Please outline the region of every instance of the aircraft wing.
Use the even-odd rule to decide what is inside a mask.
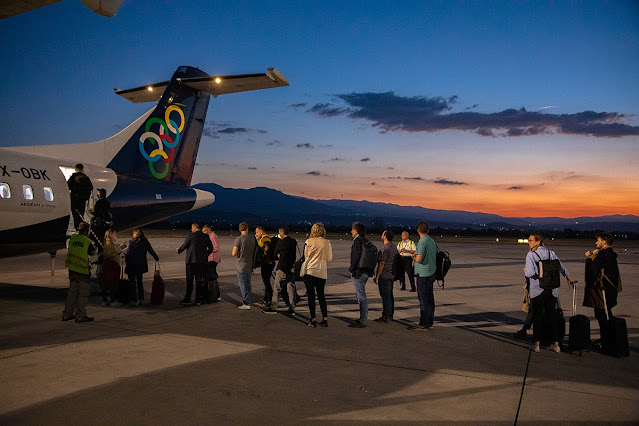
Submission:
[[[39,8],[45,6],[59,2],[61,0],[0,0],[0,20]],[[96,13],[108,17],[113,17],[120,7],[124,0],[82,0],[86,7],[87,7]]]
[[[273,68],[268,68],[268,72],[264,73],[219,76],[215,76],[184,78],[178,79],[183,83],[195,89],[210,93],[214,97],[224,94],[288,86],[289,84],[285,77],[277,70]],[[115,89],[115,93],[135,103],[159,101],[169,81],[123,90]]]

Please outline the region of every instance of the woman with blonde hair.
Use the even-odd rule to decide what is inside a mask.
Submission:
[[[117,231],[110,229],[105,232],[104,242],[102,274],[103,296],[103,304],[108,305],[111,303],[115,303],[117,299],[117,292],[120,276],[120,255],[126,244],[121,246],[117,244]],[[109,303],[106,298],[107,292],[110,292],[110,296],[111,302]]]
[[[321,326],[327,327],[327,306],[324,292],[327,276],[327,262],[332,261],[332,248],[330,243],[326,238],[326,233],[323,223],[317,222],[312,227],[309,239],[306,240],[304,251],[305,260],[302,266],[301,274],[306,287],[310,314],[310,321],[307,325],[310,327],[317,327],[315,301],[315,296],[316,292],[322,315],[323,319],[320,323]]]

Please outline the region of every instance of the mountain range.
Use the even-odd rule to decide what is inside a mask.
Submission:
[[[173,218],[173,222],[197,221],[215,223],[218,227],[233,226],[244,220],[253,226],[260,224],[276,226],[280,224],[297,225],[307,225],[316,221],[321,221],[328,227],[340,227],[349,226],[357,220],[372,228],[415,226],[419,221],[426,220],[432,228],[439,226],[444,229],[458,229],[462,228],[507,230],[511,229],[528,230],[537,229],[562,231],[566,229],[581,231],[605,230],[619,232],[639,232],[639,215],[611,215],[594,217],[588,216],[573,218],[547,217],[505,217],[493,214],[452,210],[440,210],[414,206],[401,206],[396,204],[362,201],[330,199],[326,200],[317,200],[289,195],[277,190],[265,187],[257,187],[249,189],[226,188],[213,183],[200,183],[192,187],[214,193],[216,198],[214,203],[206,207]]]

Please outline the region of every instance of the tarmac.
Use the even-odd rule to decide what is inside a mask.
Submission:
[[[309,328],[306,298],[297,306],[297,316],[265,315],[256,305],[246,312],[236,309],[241,300],[231,252],[233,237],[221,236],[222,262],[219,266],[222,300],[215,304],[187,307],[179,306],[185,288],[183,255],[174,252],[183,240],[174,238],[150,238],[159,257],[167,292],[162,306],[149,305],[152,272],[145,275],[146,298],[144,306],[102,306],[99,294],[92,295],[87,311],[96,321],[82,324],[60,321],[68,282],[62,250],[54,260],[55,275],[51,277],[51,260],[48,254],[0,260],[0,425],[33,424],[169,424],[446,423],[489,424],[540,423],[639,424],[639,289],[639,247],[615,243],[624,287],[614,314],[627,320],[630,348],[628,358],[613,358],[593,350],[569,354],[566,335],[560,354],[544,349],[539,353],[530,352],[530,341],[513,338],[526,316],[521,310],[524,258],[529,247],[511,240],[460,241],[453,238],[436,239],[441,249],[449,251],[453,264],[443,287],[435,288],[435,327],[422,333],[406,330],[419,319],[417,294],[394,287],[395,320],[388,324],[371,321],[381,315],[381,300],[376,284],[368,280],[369,326],[361,330],[346,325],[358,316],[358,308],[348,270],[351,237],[333,238],[334,261],[330,263],[326,290],[329,314],[329,328]],[[593,245],[590,241],[561,244],[547,243],[567,266],[573,278],[583,281],[583,253]],[[583,287],[577,293],[578,312],[591,318],[591,338],[598,339],[598,325],[590,308],[581,307]],[[563,281],[559,296],[567,322],[571,315],[572,293]],[[253,275],[253,301],[262,300],[263,288],[258,270]],[[297,284],[300,295],[306,293],[302,283]],[[302,243],[304,235],[292,235]]]

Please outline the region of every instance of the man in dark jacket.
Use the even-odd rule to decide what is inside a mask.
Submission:
[[[213,251],[213,247],[210,238],[200,230],[200,224],[195,222],[191,226],[191,232],[186,238],[181,247],[177,249],[178,254],[186,250],[185,262],[186,266],[186,293],[184,299],[179,303],[183,305],[191,305],[191,298],[193,287],[193,280],[195,277],[196,285],[196,305],[202,304],[202,299],[206,297],[207,288],[207,284],[205,279],[208,257]]]
[[[586,252],[587,264],[592,262],[586,272],[586,284],[584,301],[583,306],[593,307],[595,316],[599,323],[600,330],[605,328],[609,319],[613,319],[612,309],[617,303],[617,295],[621,288],[621,283],[617,260],[617,255],[612,248],[613,238],[610,233],[601,233],[597,235],[596,246],[596,250]],[[602,288],[605,293],[605,305],[602,292]]]
[[[289,236],[289,232],[287,227],[284,226],[279,228],[279,239],[273,253],[274,257],[278,260],[270,306],[262,311],[266,313],[275,313],[279,303],[279,295],[281,291],[283,281],[287,292],[289,300],[289,308],[286,314],[290,316],[294,316],[296,303],[295,298],[296,294],[295,279],[293,276],[293,267],[296,259],[297,241]]]
[[[79,224],[83,222],[83,218],[85,211],[87,202],[91,197],[93,186],[89,178],[83,171],[83,164],[78,163],[75,167],[75,172],[70,177],[67,182],[70,193],[71,206],[74,222],[75,229],[78,229]]]
[[[353,243],[351,249],[351,256],[349,270],[355,290],[360,312],[360,318],[349,324],[349,327],[360,328],[366,327],[367,323],[367,319],[368,309],[365,285],[369,277],[373,275],[373,269],[360,269],[359,264],[362,253],[366,230],[364,225],[359,222],[353,222],[351,234],[353,238]]]

